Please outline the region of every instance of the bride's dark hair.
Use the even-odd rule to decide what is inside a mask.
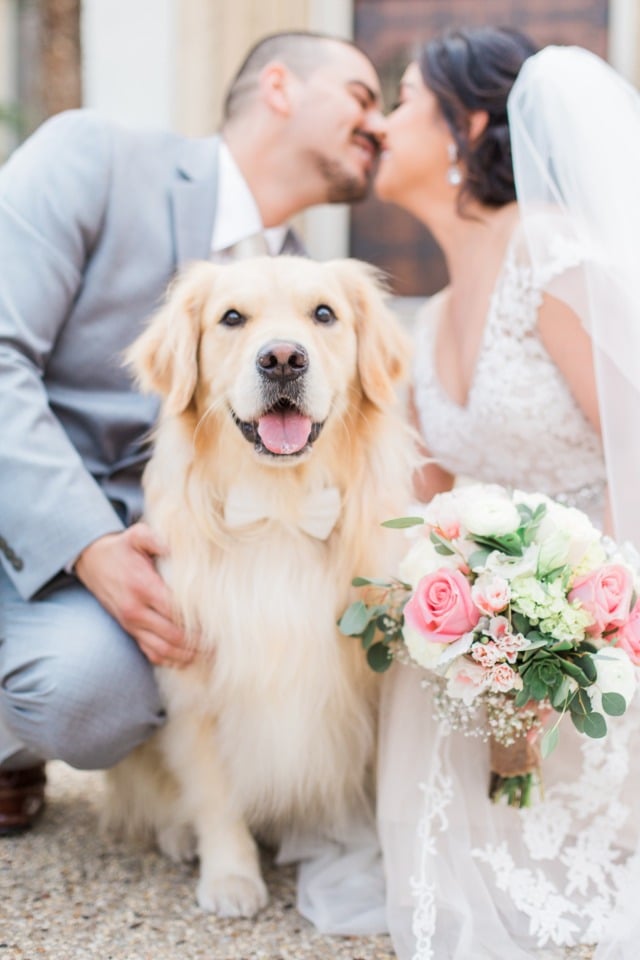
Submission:
[[[484,27],[453,30],[429,42],[422,48],[418,61],[423,80],[436,97],[456,143],[459,157],[465,164],[466,174],[460,195],[461,202],[467,195],[488,206],[501,206],[515,199],[515,191],[507,113],[508,96],[523,62],[538,50],[531,39],[524,34],[509,28]],[[469,133],[469,114],[475,111],[486,111],[488,115],[487,127],[475,140],[471,141]]]

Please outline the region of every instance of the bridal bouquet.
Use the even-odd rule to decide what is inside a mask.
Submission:
[[[622,715],[635,692],[640,654],[640,602],[637,597],[638,575],[634,560],[596,530],[584,513],[537,494],[510,493],[497,486],[469,485],[435,497],[420,516],[387,521],[386,527],[422,526],[400,566],[398,580],[358,578],[352,583],[365,589],[364,596],[345,611],[339,625],[343,634],[360,637],[371,668],[383,672],[395,658],[423,667],[426,679],[437,684],[436,703],[439,717],[467,734],[485,736],[491,743],[491,796],[517,806],[529,805],[533,783],[539,780],[540,761],[556,747],[561,719],[568,715],[580,733],[597,738],[607,734],[607,718]]]

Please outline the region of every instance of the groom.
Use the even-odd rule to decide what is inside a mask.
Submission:
[[[270,254],[302,252],[288,221],[312,204],[355,202],[366,195],[376,156],[382,120],[378,77],[369,60],[351,43],[314,34],[288,33],[267,37],[251,50],[228,90],[221,136],[191,140],[168,133],[125,131],[86,111],[69,112],[47,122],[16,152],[0,174],[0,580],[0,834],[28,829],[44,804],[44,760],[58,757],[79,768],[105,768],[115,763],[163,723],[163,710],[154,681],[152,664],[183,666],[190,659],[180,627],[172,621],[170,596],[153,563],[163,548],[143,523],[140,478],[148,453],[147,438],[157,413],[154,399],[136,393],[120,358],[158,304],[177,269],[192,259],[232,259],[242,241],[256,238]]]

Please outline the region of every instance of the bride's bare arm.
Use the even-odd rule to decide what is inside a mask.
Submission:
[[[454,477],[432,460],[429,453],[424,444],[420,442],[420,451],[426,462],[416,472],[414,476],[414,492],[417,499],[423,502],[428,502],[437,493],[449,490],[453,485]],[[409,419],[416,431],[420,436],[420,429],[413,391],[411,389],[408,400],[408,411]]]
[[[546,293],[539,311],[538,323],[541,339],[549,354],[564,377],[576,401],[587,418],[597,432],[601,435],[601,427],[591,339],[582,324],[577,314],[565,303]],[[611,533],[611,511],[607,500],[604,525],[606,533]]]

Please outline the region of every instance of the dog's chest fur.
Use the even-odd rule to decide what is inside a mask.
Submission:
[[[188,588],[188,609],[197,610],[205,646],[213,655],[182,671],[159,671],[172,713],[197,708],[212,721],[216,748],[228,770],[238,804],[255,828],[308,818],[311,805],[321,818],[324,809],[335,812],[352,804],[363,782],[363,767],[371,753],[371,713],[374,697],[374,678],[368,675],[356,641],[339,634],[335,622],[348,600],[349,580],[335,562],[339,525],[326,542],[301,532],[290,520],[291,510],[274,507],[276,518],[260,523],[249,536],[244,530],[223,547],[192,541],[192,551],[205,551],[200,563],[173,555],[173,571],[190,568],[190,583],[177,588],[178,597]]]

